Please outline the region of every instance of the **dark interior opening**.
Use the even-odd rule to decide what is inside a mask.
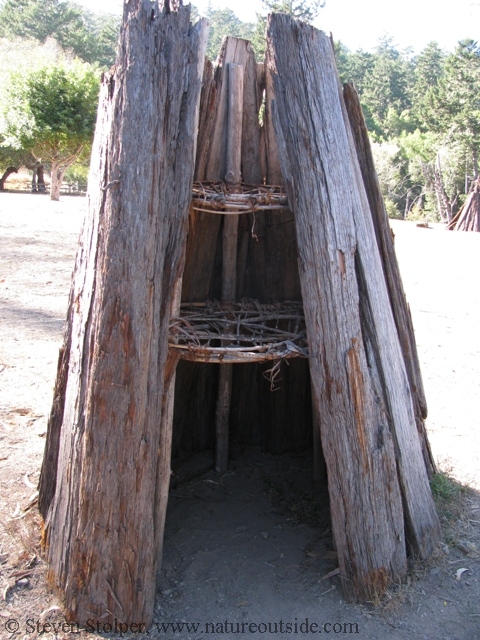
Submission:
[[[236,365],[233,370],[236,382],[230,417],[230,445],[228,469],[224,475],[216,473],[214,467],[216,386],[219,366],[181,362],[176,394],[172,454],[172,473],[166,520],[162,568],[158,584],[160,613],[166,619],[189,619],[186,610],[196,611],[194,618],[202,621],[211,608],[220,606],[232,619],[243,620],[246,615],[254,616],[252,604],[265,616],[278,594],[292,588],[297,598],[304,585],[312,599],[338,586],[321,580],[337,568],[338,562],[334,549],[326,477],[315,483],[311,394],[307,360],[296,359],[282,364],[280,378],[273,392],[263,374],[270,364]],[[236,605],[233,611],[227,607],[232,601]],[[197,613],[200,601],[203,614]]]
[[[229,459],[226,473],[215,473],[216,418],[219,372],[222,365],[180,360],[176,372],[172,443],[172,472],[165,533],[165,550],[162,568],[164,590],[169,593],[183,562],[185,571],[199,560],[198,552],[206,555],[211,563],[235,561],[239,543],[245,559],[250,553],[254,563],[264,537],[288,546],[299,567],[305,560],[310,546],[321,545],[322,551],[313,555],[319,558],[332,549],[332,542],[326,474],[318,430],[313,413],[309,363],[308,358],[297,357],[285,360],[233,365],[232,393],[229,415]],[[293,214],[288,211],[264,211],[239,216],[237,255],[236,301],[254,300],[263,305],[288,302],[302,302],[298,265],[297,241]],[[223,216],[195,212],[191,215],[181,302],[196,303],[221,299]],[[314,569],[327,572],[332,568],[328,563]],[[294,537],[301,532],[301,543]]]
[[[306,359],[295,358],[283,361],[275,378],[271,380],[266,377],[273,366],[271,362],[255,364],[239,364],[234,366],[232,401],[230,413],[230,449],[247,446],[259,447],[266,453],[279,454],[287,452],[298,453],[312,449],[313,436],[312,419],[312,404],[308,363]],[[172,447],[172,460],[215,448],[215,417],[219,365],[214,365],[180,361],[177,370]]]

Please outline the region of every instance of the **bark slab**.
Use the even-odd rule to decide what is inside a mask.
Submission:
[[[159,525],[158,511],[167,509],[157,494],[164,494],[165,481],[156,474],[162,459],[160,475],[171,473],[164,452],[171,438],[162,432],[162,401],[169,374],[165,372],[168,349],[168,328],[175,290],[183,270],[207,27],[205,21],[191,28],[189,8],[163,9],[145,0],[130,0],[125,6],[116,66],[103,78],[89,184],[88,209],[77,256],[69,315],[71,326],[64,354],[69,353],[68,369],[62,357],[59,374],[68,376],[56,457],[51,449],[48,459],[57,458],[55,491],[50,499],[44,496],[46,553],[50,583],[60,591],[70,619],[84,624],[89,619],[150,623],[153,615]]]
[[[410,389],[397,336],[367,200],[350,131],[346,128],[346,118],[330,40],[322,32],[279,13],[269,18],[267,37],[267,66],[272,73],[275,96],[273,114],[281,167],[296,222],[300,276],[310,352],[310,365],[314,402],[319,415],[323,449],[327,465],[333,530],[337,545],[344,593],[348,599],[367,600],[382,592],[392,582],[397,582],[406,572],[405,520],[412,549],[426,558],[439,538],[439,527],[417,434]]]

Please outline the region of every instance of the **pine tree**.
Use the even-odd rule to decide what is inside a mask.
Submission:
[[[288,14],[305,22],[311,23],[318,15],[320,10],[325,4],[325,2],[320,0],[262,0],[262,3],[265,10],[269,12],[279,12]]]
[[[441,114],[440,125],[444,132],[457,139],[465,150],[466,154],[471,162],[470,168],[472,180],[478,178],[479,172],[478,160],[480,149],[480,48],[476,41],[470,40],[462,40],[457,46],[455,52],[446,59],[444,77],[440,82],[435,105]]]
[[[107,14],[94,14],[67,0],[5,0],[0,8],[0,37],[11,39],[17,37],[33,39],[43,43],[49,38],[54,38],[64,50],[69,50],[82,60],[89,63],[97,62],[103,67],[110,67],[114,61],[120,26],[120,17]]]

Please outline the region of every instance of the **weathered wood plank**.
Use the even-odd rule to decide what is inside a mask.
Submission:
[[[377,242],[374,225],[361,171],[354,139],[341,89],[339,84],[340,99],[356,184],[361,203],[355,221],[358,232],[358,251],[357,268],[360,299],[360,310],[362,317],[371,321],[363,322],[364,340],[372,372],[376,369],[377,389],[379,394],[383,393],[390,421],[391,432],[394,438],[397,467],[405,514],[405,527],[409,551],[423,559],[430,557],[441,537],[440,525],[432,496],[427,473],[428,463],[423,457],[421,442],[418,436],[415,405],[402,351],[402,346],[396,330],[394,315]],[[368,274],[363,265],[373,257],[371,270]]]
[[[268,184],[275,184],[284,185],[284,178],[282,172],[276,135],[274,127],[273,114],[273,105],[275,101],[275,91],[271,67],[267,63],[265,66],[265,114],[264,118],[266,151],[266,158],[267,170],[266,175]]]
[[[414,403],[416,422],[427,472],[431,475],[437,470],[430,447],[424,421],[427,416],[427,406],[412,321],[402,282],[398,261],[396,255],[391,231],[375,169],[367,128],[358,96],[353,85],[345,84],[343,90],[343,94],[367,197],[369,204],[392,309]]]
[[[285,15],[275,14],[269,18],[267,44],[267,64],[273,75],[275,94],[275,128],[283,176],[296,221],[303,301],[309,342],[312,385],[320,415],[322,443],[328,470],[332,523],[337,544],[344,592],[351,599],[368,599],[402,577],[407,570],[402,495],[414,529],[411,533],[412,545],[426,556],[438,538],[438,523],[418,440],[410,392],[396,333],[365,194],[345,123],[331,43],[324,34]],[[397,471],[395,456],[400,448],[401,453]]]
[[[125,4],[116,66],[103,80],[89,185],[88,212],[77,256],[72,301],[72,339],[59,450],[56,491],[46,519],[46,551],[49,580],[60,591],[70,619],[83,623],[90,618],[150,623],[153,615],[157,561],[157,470],[160,459],[167,465],[168,434],[161,432],[170,314],[174,289],[183,268],[189,205],[193,178],[199,102],[207,26],[203,20],[191,29],[189,8],[162,9],[146,0],[132,0]]]
[[[56,488],[58,459],[61,432],[64,412],[66,387],[68,381],[71,341],[73,305],[73,286],[70,292],[68,311],[64,331],[63,343],[59,353],[52,406],[47,426],[47,433],[44,453],[38,488],[39,492],[38,505],[41,515],[45,519],[54,496]]]
[[[155,504],[155,543],[157,563],[157,569],[161,568],[163,556],[163,543],[169,492],[171,475],[171,467],[173,432],[173,423],[175,392],[176,374],[177,367],[180,357],[177,351],[169,348],[164,371],[164,382],[161,414],[159,456],[157,467]],[[180,312],[182,284],[182,278],[180,273],[174,287],[174,292],[171,302],[170,317],[177,317]]]
[[[205,91],[202,97],[202,105],[207,105],[204,110],[198,145],[197,162],[195,174],[197,180],[224,180],[226,171],[227,79],[226,69],[229,63],[242,65],[244,74],[243,92],[242,153],[242,175],[244,180],[254,183],[263,183],[259,153],[253,154],[259,137],[258,108],[258,78],[254,52],[251,44],[242,39],[226,38],[222,46],[212,82],[205,81]],[[222,269],[222,217],[209,214],[195,213],[190,219],[190,223],[182,300],[203,302],[208,299],[222,299],[221,273]],[[215,367],[195,366],[185,366],[181,363],[177,379],[178,387],[189,393],[189,406],[185,408],[183,401],[177,403],[175,422],[175,450],[189,447],[192,440],[199,449],[209,446],[214,433],[216,403],[205,389],[217,388],[219,371]],[[237,273],[237,292],[242,296],[247,260],[251,223],[248,216],[241,216],[247,220],[241,222],[238,238]],[[198,431],[192,434],[192,423]],[[207,427],[208,423],[212,428],[210,432]]]
[[[256,157],[253,150],[259,148],[258,107],[252,115],[252,106],[257,99],[257,75],[254,51],[250,43],[245,40],[229,37],[224,40],[218,59],[218,64],[213,72],[211,64],[206,63],[201,105],[201,118],[202,126],[199,133],[195,180],[207,180],[220,181],[225,179],[226,165],[228,98],[228,82],[226,70],[230,62],[244,67],[243,119],[242,130],[246,133],[242,138],[242,175],[244,180],[253,184],[261,183],[262,176],[258,151]],[[214,271],[217,243],[221,225],[221,216],[195,212],[190,217],[186,267],[184,274],[182,300],[192,302],[221,297],[221,283],[214,281]]]
[[[233,437],[247,444],[262,444],[265,450],[279,452],[308,447],[311,430],[311,406],[308,362],[296,359],[282,366],[280,389],[273,394],[262,373],[272,365],[236,366],[232,382],[234,400],[230,413],[230,431]],[[247,296],[265,302],[302,299],[298,274],[296,236],[293,215],[287,211],[241,216],[239,223],[237,267],[237,300]],[[207,426],[215,424],[215,404],[211,397],[211,388],[217,389],[218,368],[189,364],[181,362],[179,366],[177,400],[175,415],[174,450],[198,450],[213,445],[214,429]],[[222,92],[219,83],[228,62],[232,61],[244,66],[244,93],[243,140],[259,140],[259,113],[265,82],[264,64],[254,66],[253,50],[244,40],[236,43],[226,41],[215,76],[217,83],[209,87],[209,99],[202,97],[202,105],[209,104],[211,111],[205,110],[200,132],[197,171],[204,176],[209,157],[219,96]],[[215,243],[221,236],[218,228],[210,236],[208,231],[220,216],[191,216],[183,300],[203,301],[208,298],[221,298],[221,242]],[[265,144],[260,141],[260,147],[253,153],[256,143],[246,151],[242,141],[242,175],[245,182],[263,184],[265,173],[261,158]],[[193,353],[181,355],[196,361],[198,355]],[[200,152],[201,145],[207,145],[207,151]],[[277,180],[284,181],[279,170]],[[188,394],[188,407],[183,400]],[[270,172],[267,181],[274,181]],[[225,52],[230,58],[224,62]],[[244,398],[250,398],[246,406]]]

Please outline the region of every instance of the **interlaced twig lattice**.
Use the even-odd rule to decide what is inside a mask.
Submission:
[[[239,214],[257,212],[263,210],[270,210],[289,209],[285,191],[282,187],[270,185],[263,185],[257,186],[245,184],[237,185],[228,185],[222,182],[194,182],[192,193],[192,206],[195,211],[218,214]]]
[[[242,300],[242,302],[227,302],[185,303],[181,305],[181,316],[171,320],[169,342],[171,348],[179,350],[181,359],[207,363],[237,363],[260,362],[298,357],[308,358],[308,347],[302,303],[296,302],[288,302],[272,304],[262,304],[252,300]]]

